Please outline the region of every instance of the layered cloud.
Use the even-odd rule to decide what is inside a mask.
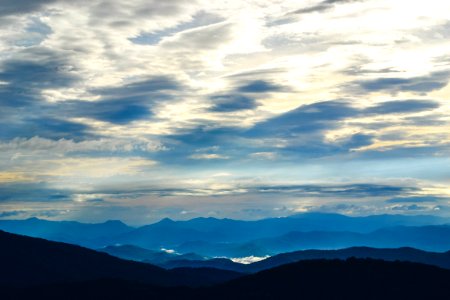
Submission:
[[[447,214],[449,173],[447,168],[450,151],[450,64],[447,57],[450,46],[448,36],[450,3],[434,0],[425,2],[356,0],[292,1],[229,1],[225,4],[212,1],[81,1],[73,2],[64,0],[8,1],[3,2],[0,17],[0,171],[2,218],[45,216],[49,218],[126,218],[114,214],[126,212],[141,220],[162,215],[186,217],[221,212],[228,217],[255,217],[318,210],[358,214],[394,212]],[[120,197],[110,190],[120,186]],[[223,209],[231,202],[234,209]],[[56,202],[56,211],[49,203]]]

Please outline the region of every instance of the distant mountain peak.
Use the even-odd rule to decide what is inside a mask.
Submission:
[[[166,217],[162,219],[158,222],[156,223],[160,224],[171,223],[175,223],[175,221],[167,217]]]
[[[115,225],[120,225],[127,226],[126,224],[119,220],[108,220],[106,221],[102,224]]]

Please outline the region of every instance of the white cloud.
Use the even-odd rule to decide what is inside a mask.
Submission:
[[[194,154],[188,157],[192,159],[204,160],[208,160],[223,159],[228,159],[229,157],[224,155],[213,153],[202,153],[198,154]]]
[[[127,153],[135,151],[150,152],[154,152],[163,151],[167,149],[164,145],[159,142],[144,138],[136,139],[122,139],[104,138],[96,140],[92,140],[76,141],[68,139],[52,140],[36,136],[28,139],[24,138],[16,138],[7,142],[0,142],[0,150],[3,154],[10,152],[15,154],[22,153],[22,155],[26,155],[30,153],[49,153],[62,155],[64,154],[78,152],[98,152],[121,153]]]

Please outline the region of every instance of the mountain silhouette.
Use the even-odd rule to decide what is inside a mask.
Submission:
[[[351,258],[347,260],[309,260],[285,265],[236,279],[214,286],[197,288],[179,287],[165,287],[146,284],[134,281],[103,279],[81,282],[51,284],[21,288],[6,286],[2,287],[2,299],[202,299],[244,299],[248,300],[271,299],[304,299],[308,300],[335,299],[359,300],[364,299],[384,299],[388,300],[411,299],[450,299],[450,270],[441,269],[437,267],[415,263],[405,262],[388,262],[379,260]]]
[[[304,250],[280,254],[249,264],[236,263],[227,258],[221,258],[202,260],[171,260],[158,265],[168,269],[185,267],[194,268],[200,268],[204,267],[235,271],[243,273],[253,273],[283,265],[304,260],[327,259],[333,259],[364,258],[379,259],[389,261],[405,261],[414,262],[437,266],[446,269],[450,269],[450,251],[442,253],[424,251],[408,247],[382,249],[384,248],[356,247],[336,250]]]
[[[128,226],[120,221],[114,220],[107,221],[103,223],[91,224],[72,221],[49,221],[36,218],[21,220],[0,220],[0,230],[24,235],[34,237],[38,237],[50,240],[70,243],[93,248],[98,248],[104,246],[114,244],[114,237],[130,232],[135,228]]]
[[[205,256],[213,257],[217,256],[222,257],[238,257],[275,255],[282,253],[300,250],[315,249],[327,250],[347,248],[357,246],[361,246],[379,248],[388,248],[411,247],[428,251],[442,252],[450,249],[450,225],[435,225],[431,226],[409,227],[403,226],[384,228],[368,233],[364,233],[333,231],[290,232],[284,235],[247,241],[242,243],[234,243],[220,242],[216,243],[207,241],[194,241],[186,242],[173,248],[181,253],[193,252]]]
[[[103,279],[118,279],[134,281],[163,286],[187,285],[191,286],[206,285],[221,282],[240,276],[240,273],[214,269],[176,269],[168,271],[162,268],[148,264],[124,260],[99,252],[78,246],[35,238],[17,235],[0,231],[0,263],[1,267],[0,278],[0,285],[29,285],[59,283],[64,282],[76,282]]]
[[[219,244],[223,243],[235,246],[234,254],[242,256],[274,254],[284,252],[305,249],[296,245],[291,247],[267,249],[261,240],[279,237],[296,232],[332,232],[327,235],[332,236],[334,232],[350,232],[354,234],[366,234],[389,227],[406,226],[414,226],[441,225],[449,222],[448,219],[430,216],[378,215],[362,217],[352,217],[336,214],[314,213],[303,213],[286,217],[265,219],[253,221],[209,218],[197,218],[185,221],[175,221],[167,218],[155,223],[135,228],[126,225],[118,221],[109,221],[98,224],[85,224],[77,222],[40,220],[35,218],[24,220],[0,220],[0,230],[58,241],[76,244],[96,249],[111,245],[133,245],[152,250],[169,249],[189,245],[189,243],[203,242],[211,244]],[[340,248],[366,244],[355,243],[351,240],[337,243]],[[310,243],[306,248],[338,248],[332,245]],[[193,252],[198,253],[204,256],[210,256],[206,253],[201,253],[193,250],[179,251],[184,253]],[[398,246],[418,246],[422,245],[396,245]],[[252,242],[259,240],[260,244]],[[390,245],[381,245],[385,247]],[[438,250],[434,248],[429,250]]]
[[[202,256],[198,255],[194,253],[178,254],[165,251],[159,251],[151,250],[131,245],[116,245],[112,246],[109,246],[98,249],[98,251],[107,253],[114,256],[124,259],[151,263],[152,264],[159,265],[164,264],[170,261],[177,260],[195,260],[197,261],[206,259]]]
[[[437,267],[415,263],[405,262],[390,262],[378,260],[352,258],[347,260],[307,260],[285,265],[251,275],[246,276],[207,290],[206,298],[215,299],[346,299],[448,299],[450,295],[450,286],[447,282],[450,278],[450,270],[441,269]]]

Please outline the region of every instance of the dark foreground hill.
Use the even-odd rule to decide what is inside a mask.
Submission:
[[[47,285],[21,289],[5,287],[2,290],[2,299],[184,299],[278,299],[344,299],[348,300],[359,299],[450,299],[450,271],[431,266],[414,263],[402,262],[388,262],[379,260],[363,259],[350,259],[346,260],[319,260],[303,261],[278,267],[255,274],[242,277],[224,284],[206,288],[159,287],[121,280],[98,280],[94,281]]]
[[[42,239],[21,236],[0,231],[0,285],[7,286],[24,286],[65,282],[85,281],[103,279],[118,279],[141,282],[154,285],[167,286],[186,285],[190,286],[207,285],[222,282],[238,277],[240,273],[213,269],[176,269],[168,271],[156,266],[148,264],[124,260],[102,253],[78,246],[57,242],[53,242]]]
[[[215,299],[449,299],[450,295],[450,271],[431,266],[406,262],[390,262],[368,259],[349,259],[345,260],[316,260],[306,261],[285,265],[241,278],[209,290],[209,295]]]
[[[424,251],[417,249],[407,247],[388,249],[364,247],[352,247],[350,248],[335,250],[305,250],[280,254],[245,266],[240,271],[247,272],[255,272],[276,267],[282,265],[303,260],[328,259],[338,259],[345,260],[349,258],[365,258],[378,259],[388,261],[406,261],[432,265],[447,269],[450,269],[450,251],[441,253]]]

